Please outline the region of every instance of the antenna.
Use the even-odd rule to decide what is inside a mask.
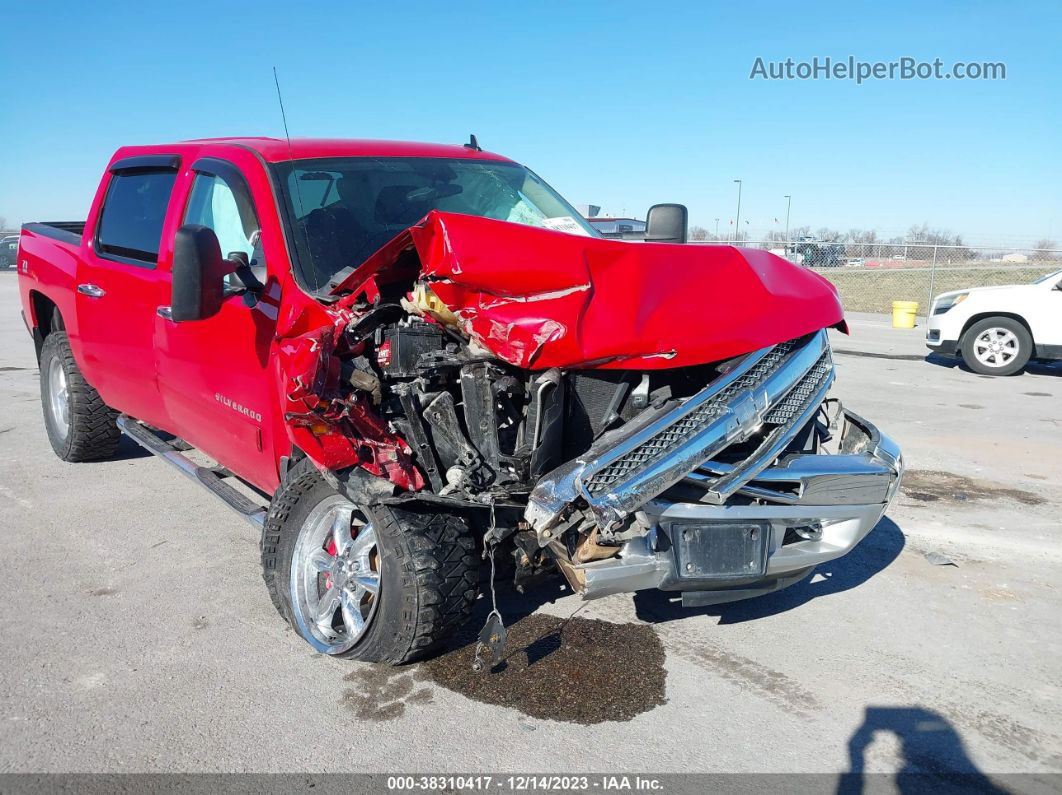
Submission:
[[[299,214],[305,218],[306,213],[301,195],[301,187],[299,178],[295,174],[295,163],[282,95],[275,65],[272,68],[285,135],[291,169],[291,177],[295,185],[295,190]],[[320,275],[317,270],[310,245],[308,233],[303,226],[303,235],[306,245],[307,253],[309,254],[310,264],[316,276]],[[294,219],[298,228],[298,219]]]
[[[274,65],[272,69],[277,92],[279,105],[282,116],[282,120],[290,156],[291,150],[291,143],[281,91],[277,74],[277,70]]]
[[[482,151],[481,147],[478,144],[477,137],[471,133],[469,142],[465,143],[463,146],[472,150],[477,151]]]
[[[289,161],[292,163],[292,173],[294,178],[294,159],[292,149],[291,142],[282,95],[277,74],[277,70],[274,65],[272,68],[284,130],[289,157]],[[301,191],[298,178],[294,180],[298,196],[300,213],[304,213],[304,209],[301,196]]]

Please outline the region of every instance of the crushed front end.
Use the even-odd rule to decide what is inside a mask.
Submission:
[[[294,444],[356,502],[422,503],[436,510],[459,510],[476,524],[485,545],[510,549],[518,586],[558,570],[586,598],[653,588],[682,593],[683,604],[698,605],[757,596],[799,581],[818,564],[846,554],[879,521],[896,492],[903,469],[897,445],[827,394],[835,377],[826,328],[846,329],[835,291],[825,280],[765,252],[597,240],[479,218],[434,212],[379,250],[335,288],[338,299],[320,312],[283,318],[279,342],[288,428]],[[696,296],[709,287],[734,299],[715,316],[705,313]]]
[[[657,399],[627,423],[597,440],[590,449],[541,478],[529,498],[525,518],[539,545],[550,554],[575,590],[590,598],[651,588],[682,592],[683,605],[703,605],[757,596],[800,581],[817,565],[846,554],[876,525],[896,492],[904,465],[897,445],[866,421],[826,396],[835,376],[825,330],[769,347],[725,364],[718,376],[694,394],[682,400]]]

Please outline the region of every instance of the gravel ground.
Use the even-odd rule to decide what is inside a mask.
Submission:
[[[913,477],[893,510],[854,552],[786,591],[744,603],[684,611],[653,592],[585,603],[553,586],[521,598],[500,594],[511,631],[506,659],[498,672],[472,677],[467,636],[448,656],[397,671],[316,656],[279,621],[261,582],[254,530],[163,464],[126,444],[114,461],[71,465],[52,456],[41,423],[34,350],[18,315],[15,275],[7,271],[0,283],[0,525],[6,596],[0,607],[0,772],[363,771],[806,772],[956,770],[989,774],[1062,772],[1062,551],[1056,546],[1061,532],[1062,368],[1044,366],[1010,380],[978,377],[945,360],[924,361],[920,330],[893,330],[878,316],[852,316],[853,336],[836,338],[839,397],[901,442]]]

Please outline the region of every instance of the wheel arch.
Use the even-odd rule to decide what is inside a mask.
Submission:
[[[961,345],[967,333],[972,326],[982,320],[997,317],[1011,319],[1021,324],[1029,334],[1030,338],[1035,346],[1035,339],[1031,327],[1024,317],[1016,313],[1003,311],[984,311],[970,316],[965,322],[958,340],[958,344]]]
[[[54,330],[64,328],[62,314],[55,302],[45,294],[37,290],[29,290],[29,296],[33,318],[32,334],[37,358],[39,363],[42,348],[45,338]]]

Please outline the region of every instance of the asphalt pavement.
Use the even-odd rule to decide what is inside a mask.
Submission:
[[[1062,367],[1037,366],[1014,378],[979,377],[948,360],[926,359],[921,329],[896,330],[879,316],[851,316],[852,336],[834,335],[838,378],[833,393],[902,444],[910,471],[898,503],[856,550],[788,590],[744,603],[684,611],[657,595],[615,596],[588,604],[554,586],[521,599],[502,593],[513,657],[502,681],[471,677],[466,647],[427,664],[391,670],[317,655],[281,623],[262,585],[255,530],[160,461],[125,443],[115,461],[70,465],[55,458],[44,435],[34,351],[19,314],[15,273],[2,272],[0,282],[0,547],[4,597],[0,604],[0,772],[341,771],[402,772],[880,772],[954,770],[982,774],[1062,772],[1062,496]]]

